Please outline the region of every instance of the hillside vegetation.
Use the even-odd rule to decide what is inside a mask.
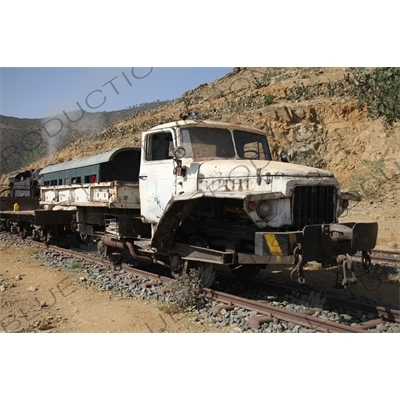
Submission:
[[[398,121],[400,116],[400,68],[354,69],[338,68],[234,68],[232,72],[212,83],[205,83],[185,93],[178,99],[155,108],[139,112],[115,124],[84,137],[79,137],[62,150],[54,154],[54,162],[61,162],[125,146],[140,146],[141,132],[156,125],[178,119],[180,114],[189,111],[200,112],[201,118],[236,123],[255,127],[264,131],[268,138],[273,155],[277,158],[284,152],[290,154],[293,162],[328,169],[335,173],[344,188],[360,195],[365,199],[397,200],[400,187],[400,129]],[[41,167],[49,163],[48,157],[29,164],[27,168]]]

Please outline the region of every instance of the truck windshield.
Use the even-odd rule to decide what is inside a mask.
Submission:
[[[228,157],[230,158],[235,157],[235,153],[232,141],[231,131],[224,129],[205,127],[194,127],[192,128],[185,128],[181,130],[181,145],[185,148],[187,156],[196,158],[199,157],[213,158],[218,157]]]
[[[239,130],[234,130],[233,133],[238,156],[243,159],[272,160],[267,140],[265,136],[263,135],[253,133]]]
[[[181,141],[180,145],[185,148],[187,157],[200,158],[230,158],[253,159],[271,160],[271,157],[267,141],[265,136],[244,131],[238,130],[233,130],[233,138],[231,131],[226,129],[207,127],[193,127],[191,128],[185,128],[181,129]],[[233,140],[236,142],[234,147]],[[237,153],[235,152],[235,146]]]

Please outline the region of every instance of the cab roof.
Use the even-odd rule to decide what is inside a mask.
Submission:
[[[247,126],[217,121],[201,120],[191,120],[180,120],[158,125],[148,130],[147,132],[151,132],[157,130],[161,130],[165,129],[176,128],[200,126],[206,126],[214,128],[222,128],[229,129],[242,130],[266,135],[264,134],[266,133],[261,130]]]

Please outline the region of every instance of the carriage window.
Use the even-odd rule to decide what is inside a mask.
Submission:
[[[153,134],[147,136],[146,143],[146,161],[152,161],[169,159],[173,159],[173,147],[172,134],[169,132],[165,132],[161,133]]]

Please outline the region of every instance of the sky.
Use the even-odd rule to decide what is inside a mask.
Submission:
[[[222,77],[233,69],[232,67],[208,68],[197,68],[193,67],[181,68],[124,67],[118,68],[29,68],[22,67],[18,68],[0,68],[0,88],[1,92],[0,109],[0,115],[22,118],[43,118],[79,109],[78,103],[87,112],[112,111],[119,110],[142,103],[160,100],[172,100],[180,97],[184,92],[195,88],[204,82],[211,82]]]
[[[398,32],[397,13],[387,11],[393,7],[388,0],[381,0],[378,7],[365,7],[357,1],[337,0],[326,14],[320,8],[320,3],[313,0],[269,3],[265,11],[257,1],[250,0],[238,7],[231,7],[229,2],[204,0],[200,6],[184,7],[175,0],[158,4],[138,2],[129,7],[121,0],[94,6],[89,2],[70,0],[59,10],[49,0],[26,1],[2,3],[2,22],[0,26],[0,115],[24,118],[42,118],[77,109],[76,101],[87,111],[112,111],[154,100],[171,100],[179,97],[186,91],[221,77],[232,69],[226,65],[257,67],[304,67],[397,66],[399,58],[396,51]],[[131,67],[115,67],[115,65],[155,65],[149,76],[137,80],[131,73]],[[145,76],[151,69],[137,69],[137,76]],[[101,106],[91,109],[84,105],[89,94],[88,105],[97,106],[107,97]],[[132,87],[122,74],[129,78]],[[111,79],[119,93],[114,90]]]

